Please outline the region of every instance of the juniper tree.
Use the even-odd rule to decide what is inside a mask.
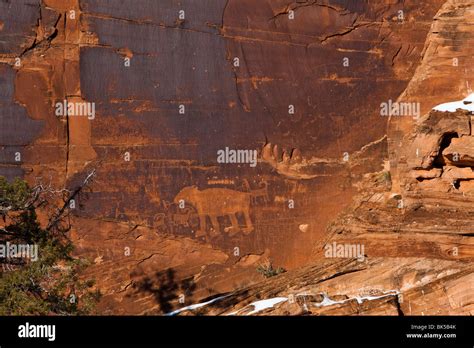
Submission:
[[[0,315],[71,315],[92,313],[100,294],[94,287],[94,281],[80,279],[79,274],[87,265],[86,261],[72,256],[73,245],[67,235],[70,228],[67,206],[87,185],[93,174],[92,172],[75,191],[54,190],[49,186],[38,185],[31,188],[24,180],[16,179],[10,184],[4,177],[0,177],[0,244],[5,250],[5,245],[35,245],[38,249],[38,257],[36,261],[25,258],[0,258]],[[48,222],[42,226],[36,214],[39,211],[46,212]],[[62,197],[61,204],[57,205],[58,195]]]

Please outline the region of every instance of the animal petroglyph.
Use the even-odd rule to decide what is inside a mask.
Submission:
[[[249,212],[251,197],[250,193],[243,192],[222,188],[212,188],[201,190],[194,186],[184,188],[175,196],[174,203],[184,202],[193,206],[197,211],[199,218],[200,226],[200,230],[196,232],[196,237],[202,236],[206,236],[206,217],[210,218],[214,233],[218,233],[219,229],[218,217],[228,217],[232,225],[224,230],[232,236],[239,231],[241,231],[247,234],[253,231],[253,227]],[[241,213],[245,220],[245,227],[240,228],[236,214]]]
[[[156,214],[153,219],[153,226],[160,230],[167,231],[173,233],[178,233],[183,232],[183,228],[197,229],[199,225],[199,221],[197,213],[195,208],[190,205],[180,208],[178,204],[163,201],[163,205],[164,211]]]

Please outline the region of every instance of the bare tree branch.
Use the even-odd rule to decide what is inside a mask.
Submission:
[[[87,176],[84,180],[81,185],[76,188],[69,196],[65,201],[62,207],[58,209],[56,213],[52,216],[46,228],[48,231],[55,227],[56,227],[63,217],[63,215],[68,208],[69,205],[72,200],[75,199],[78,194],[87,186],[89,182],[94,176],[96,172],[96,169],[93,169]]]

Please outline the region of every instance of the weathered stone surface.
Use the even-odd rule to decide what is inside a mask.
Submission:
[[[439,156],[455,137],[460,137],[471,134],[470,125],[470,116],[462,111],[460,111],[447,117],[443,113],[435,112],[431,112],[424,118],[420,120],[413,138],[409,140],[409,146],[406,142],[400,151],[406,159],[406,166],[410,169],[417,169],[421,168],[426,169],[431,168],[434,164],[434,162]]]
[[[434,169],[426,170],[414,170],[411,172],[411,176],[416,179],[431,179],[440,177],[442,173],[442,169],[438,168],[432,168]]]
[[[420,109],[424,111],[468,89],[472,73],[469,21],[471,1],[442,0],[358,2],[342,0],[294,2],[286,0],[174,1],[21,0],[0,5],[0,118],[5,127],[0,128],[0,174],[10,178],[23,174],[28,181],[46,180],[59,188],[71,188],[94,169],[96,174],[92,186],[74,212],[74,237],[78,252],[95,260],[87,275],[93,275],[106,295],[100,308],[107,314],[164,313],[182,305],[172,296],[169,303],[158,303],[160,284],[182,287],[188,304],[216,294],[243,288],[261,280],[255,268],[266,259],[290,271],[321,259],[314,247],[328,238],[326,227],[351,201],[358,188],[372,193],[356,218],[373,222],[370,233],[357,226],[371,258],[394,258],[407,268],[399,269],[384,259],[372,261],[364,277],[349,278],[354,287],[334,292],[335,282],[324,289],[332,299],[347,295],[348,301],[329,314],[352,313],[360,309],[352,299],[374,271],[380,276],[383,292],[394,288],[392,277],[432,267],[440,272],[461,269],[460,260],[442,263],[408,260],[413,257],[449,259],[446,251],[454,245],[463,245],[462,260],[470,256],[470,243],[458,236],[429,240],[405,225],[397,199],[389,198],[390,175],[379,174],[368,187],[363,175],[380,171],[388,153],[387,144],[402,142],[404,135],[410,135],[406,148],[390,155],[392,164],[401,158],[409,164],[400,171],[403,184],[415,185],[409,196],[440,180],[440,197],[430,197],[422,203],[433,206],[455,187],[438,178],[444,164],[436,162],[444,148],[444,134],[471,135],[468,115],[431,113],[421,132],[405,132],[402,124],[386,130],[388,118],[380,116],[380,104],[396,100],[405,90],[406,100],[419,100],[420,95],[429,95]],[[217,163],[216,152],[225,148],[258,150],[258,166]],[[96,103],[95,119],[56,116],[54,104],[63,101]],[[363,313],[399,313],[392,294],[364,308]],[[319,276],[334,274],[350,264],[321,265]],[[454,221],[434,227],[426,213],[422,230],[453,229]],[[448,279],[456,290],[466,278],[459,274]],[[458,75],[445,63],[459,56]],[[401,195],[407,206],[416,205],[416,199]],[[406,237],[395,231],[393,225],[408,229]],[[290,307],[289,312],[302,314],[306,309]],[[345,221],[344,229],[355,229],[353,221]],[[413,289],[426,290],[433,285],[417,285]],[[446,75],[457,81],[441,84]],[[422,168],[433,175],[409,171]],[[22,154],[21,162],[15,161],[14,153]],[[185,197],[185,208],[180,208],[180,197]],[[124,248],[130,248],[131,256],[124,256]],[[456,294],[445,298],[457,302]],[[18,67],[15,58],[22,58]]]
[[[474,194],[474,181],[461,181],[459,190],[465,194],[471,195]]]
[[[466,179],[464,180],[474,179],[474,172],[472,168],[460,168],[456,167],[446,166],[443,171],[442,178],[445,179],[449,180],[453,180]]]
[[[460,138],[453,138],[450,144],[443,152],[443,156],[446,161],[454,164],[455,165],[474,166],[474,137],[470,136],[463,136]]]
[[[358,185],[359,190],[350,209],[328,227],[329,238],[316,244],[315,250],[322,260],[318,264],[280,275],[275,278],[233,293],[231,297],[201,309],[199,314],[312,315],[470,315],[474,313],[471,284],[474,272],[472,261],[474,257],[472,219],[474,215],[473,186],[473,172],[469,162],[451,161],[442,154],[454,152],[446,149],[464,144],[461,153],[468,153],[468,145],[471,134],[471,116],[459,109],[453,113],[430,112],[415,122],[398,120],[391,122],[389,129],[390,156],[392,180],[387,171],[367,175]],[[455,85],[462,81],[469,87],[469,81],[454,76],[444,85],[431,83],[445,77],[443,72],[450,67],[443,65],[439,54],[455,51],[456,55],[470,50],[453,41],[458,29],[468,41],[472,37],[468,24],[474,3],[470,1],[447,1],[437,16],[444,17],[442,25],[436,24],[440,31],[428,36],[424,62],[415,74],[404,96],[418,97],[429,89],[437,92],[429,96],[429,103],[437,103],[435,96],[455,94]],[[356,246],[363,247],[363,254],[338,257],[327,253],[326,247],[334,244],[351,247],[345,250],[357,250]],[[260,312],[252,313],[254,301],[279,299],[278,303]],[[433,40],[433,35],[450,40],[455,46],[450,47],[447,42]],[[472,57],[464,62],[472,67]],[[454,27],[447,24],[453,21],[459,23]],[[181,314],[196,315],[192,310]]]
[[[40,0],[25,0],[23,1],[13,1],[15,2],[3,1],[0,4],[0,33],[2,40],[0,40],[0,55],[8,55],[12,57],[16,57],[33,44],[36,38],[35,25],[40,17]]]
[[[462,99],[471,93],[474,80],[472,58],[474,51],[474,36],[471,25],[474,14],[473,9],[474,5],[471,0],[449,0],[444,2],[432,22],[431,26],[422,55],[422,60],[408,86],[399,98],[399,101],[420,103],[420,115],[427,115],[433,107],[446,102]],[[388,133],[389,151],[391,162],[393,184],[392,189],[396,192],[400,192],[403,185],[399,180],[405,170],[405,159],[413,157],[405,154],[405,144],[403,139],[407,134],[411,134],[416,123],[412,117],[392,117],[389,122]]]

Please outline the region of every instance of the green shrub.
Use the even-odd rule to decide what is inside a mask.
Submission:
[[[0,315],[71,315],[92,313],[100,296],[100,291],[93,290],[94,282],[90,280],[81,281],[78,275],[87,265],[86,261],[72,257],[73,246],[71,242],[66,236],[64,226],[59,223],[52,224],[45,228],[41,226],[37,219],[36,208],[46,203],[44,197],[40,198],[41,190],[32,190],[24,180],[16,179],[11,185],[4,177],[0,177],[0,244],[12,243],[17,244],[35,244],[38,248],[38,260],[28,260],[24,258],[0,259]],[[58,221],[64,216],[56,214],[52,217]],[[56,211],[65,211],[57,207]]]
[[[269,278],[285,272],[287,271],[282,267],[274,268],[271,262],[266,262],[268,263],[261,264],[257,267],[256,271],[265,277],[265,278]]]

